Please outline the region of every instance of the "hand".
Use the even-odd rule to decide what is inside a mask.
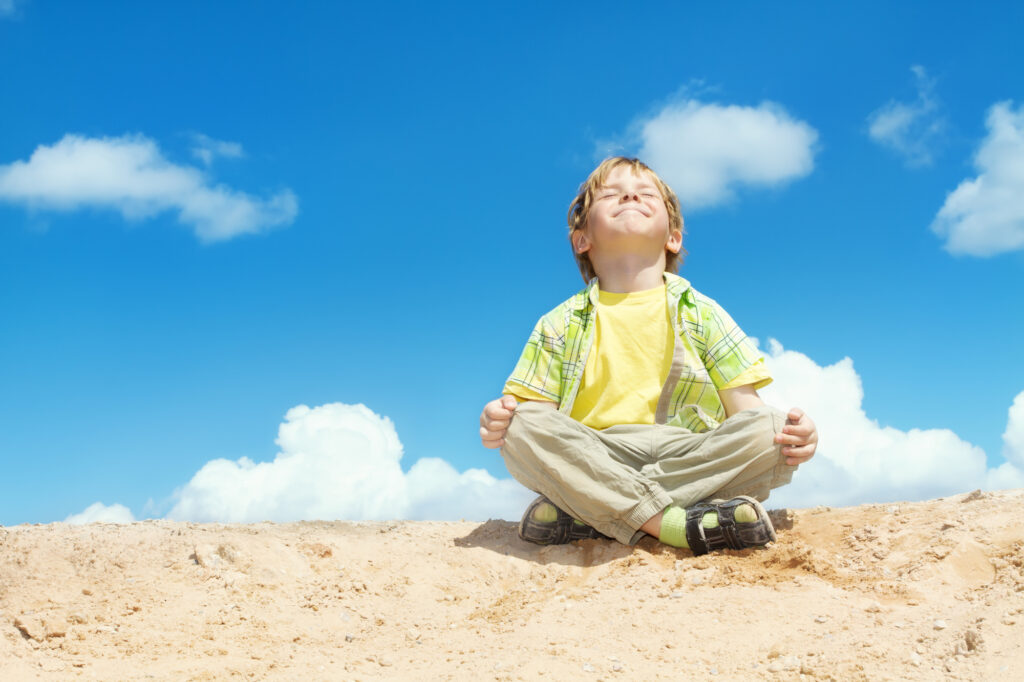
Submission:
[[[480,435],[483,446],[487,448],[500,448],[504,443],[504,438],[518,402],[512,396],[507,395],[486,404],[480,418]]]
[[[814,455],[818,441],[818,435],[814,421],[799,408],[792,408],[787,415],[787,420],[781,433],[775,435],[775,442],[782,445],[781,451],[787,458],[785,462],[789,465],[798,465],[807,461]]]

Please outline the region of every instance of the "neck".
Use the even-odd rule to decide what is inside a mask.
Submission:
[[[652,262],[650,258],[644,258],[639,256],[619,257],[608,263],[592,262],[598,275],[601,290],[614,293],[629,293],[657,288],[663,284],[663,274],[665,270],[665,256],[663,251],[660,257]]]

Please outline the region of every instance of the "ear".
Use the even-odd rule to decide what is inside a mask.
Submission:
[[[675,230],[670,230],[668,238],[665,246],[666,250],[675,253],[679,253],[681,249],[682,239],[682,231],[677,229]]]
[[[592,243],[584,229],[575,229],[571,238],[575,253],[579,254],[587,251],[591,249]]]

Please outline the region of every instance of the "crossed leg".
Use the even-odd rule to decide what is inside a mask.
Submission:
[[[708,498],[747,495],[758,500],[766,500],[771,489],[788,483],[796,467],[786,465],[774,438],[785,422],[785,414],[767,406],[737,413],[712,432],[695,433],[673,426],[622,425],[598,432],[545,405],[527,402],[518,405],[501,450],[510,473],[525,486],[546,496],[554,505],[597,530],[625,544],[635,544],[645,533],[639,529],[671,504],[686,508]]]

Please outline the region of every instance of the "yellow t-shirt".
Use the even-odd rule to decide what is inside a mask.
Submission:
[[[573,418],[593,428],[602,429],[615,424],[653,424],[659,397],[671,366],[673,350],[672,326],[669,317],[665,289],[664,285],[657,288],[633,293],[615,293],[600,291],[596,307],[594,343],[587,358],[582,380],[571,413]]]
[[[599,290],[596,308],[594,341],[587,358],[582,380],[570,416],[584,424],[596,429],[603,429],[616,424],[653,424],[659,399],[671,366],[674,347],[673,328],[670,320],[665,285],[654,289],[628,293],[612,293]],[[720,390],[751,384],[758,388],[772,381],[762,363],[758,360]],[[519,385],[507,386],[505,390],[521,400],[551,400]]]

